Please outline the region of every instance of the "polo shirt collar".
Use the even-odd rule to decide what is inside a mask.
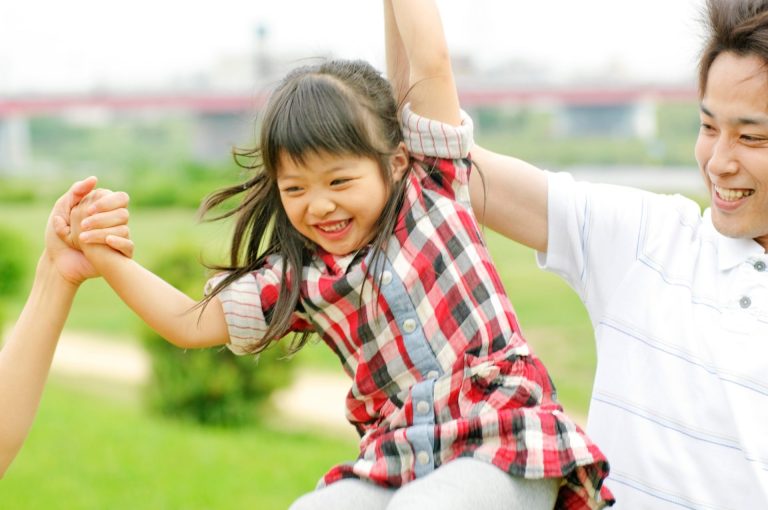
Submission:
[[[712,223],[711,218],[711,212],[709,208],[704,211],[704,219],[707,225],[712,231],[717,240],[718,252],[718,270],[725,271],[731,269],[744,262],[753,259],[765,256],[766,252],[760,244],[753,239],[743,238],[733,238],[725,236],[718,232]]]

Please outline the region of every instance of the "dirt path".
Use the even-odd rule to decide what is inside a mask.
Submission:
[[[97,381],[113,381],[138,386],[147,382],[150,374],[150,358],[136,342],[130,339],[123,341],[107,341],[98,335],[66,331],[61,336],[53,362],[52,372]],[[322,372],[304,371],[297,374],[291,386],[277,392],[273,396],[273,402],[278,411],[292,423],[321,428],[335,435],[345,434],[356,438],[355,432],[344,418],[344,401],[350,385],[345,377]]]

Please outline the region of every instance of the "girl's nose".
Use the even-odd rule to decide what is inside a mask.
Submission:
[[[319,196],[312,199],[309,205],[309,213],[316,217],[323,217],[333,212],[337,208],[334,202],[323,196]]]

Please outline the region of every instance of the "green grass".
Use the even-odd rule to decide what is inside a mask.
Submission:
[[[356,444],[350,440],[290,431],[283,423],[230,430],[200,427],[146,416],[129,391],[100,387],[99,395],[60,379],[54,379],[47,389],[38,417],[26,444],[0,484],[0,508],[17,510],[36,509],[186,509],[285,509],[298,495],[312,490],[318,480],[332,465],[355,458]]]

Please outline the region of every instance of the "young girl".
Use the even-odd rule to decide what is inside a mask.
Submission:
[[[229,268],[208,283],[204,305],[198,313],[189,313],[195,302],[128,259],[85,244],[84,252],[112,286],[139,315],[169,341],[184,348],[226,344],[237,354],[257,353],[290,332],[297,333],[295,349],[315,332],[336,354],[353,382],[346,401],[347,417],[360,434],[360,456],[353,462],[335,467],[324,476],[320,489],[301,498],[291,508],[553,508],[600,508],[607,502],[599,493],[608,468],[604,456],[558,405],[548,373],[526,344],[471,211],[467,191],[472,124],[460,111],[438,12],[431,0],[394,0],[386,6],[389,48],[401,47],[406,55],[410,87],[401,125],[391,87],[372,66],[360,61],[332,61],[295,70],[274,91],[263,113],[260,147],[248,155],[255,157],[254,176],[245,184],[213,194],[204,207],[206,211],[241,193]]]

